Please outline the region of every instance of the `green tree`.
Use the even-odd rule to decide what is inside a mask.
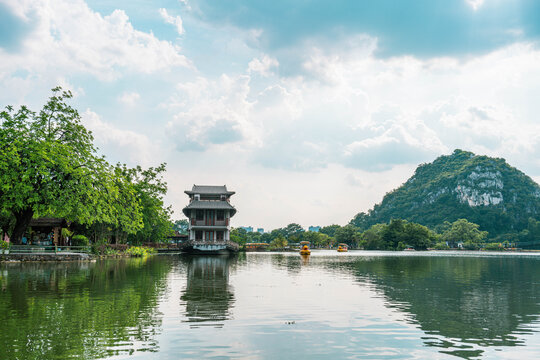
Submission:
[[[235,242],[236,243],[240,246],[244,246],[246,244],[247,240],[247,232],[245,229],[241,228],[234,228],[231,230],[230,237],[231,241]]]
[[[342,226],[335,224],[327,226],[321,228],[319,232],[323,234],[325,234],[331,237],[334,237],[336,232]]]
[[[369,250],[380,250],[385,248],[384,243],[382,236],[383,231],[386,229],[387,225],[385,224],[375,224],[367,230],[362,233],[361,238],[360,244],[364,249]]]
[[[407,241],[405,231],[405,226],[407,222],[401,219],[392,219],[388,225],[384,229],[381,235],[384,245],[387,250],[397,250],[401,243],[401,247],[406,244]]]
[[[488,232],[479,230],[479,225],[468,221],[465,219],[459,219],[451,224],[451,227],[442,234],[441,239],[446,242],[452,247],[456,247],[458,242],[462,242],[468,247],[476,247],[486,239]]]
[[[270,250],[283,249],[288,245],[288,242],[286,238],[284,236],[280,235],[273,239],[269,245]]]
[[[301,240],[302,235],[304,232],[304,230],[301,225],[300,225],[296,223],[292,223],[288,225],[283,229],[284,235],[288,240],[289,241],[297,242]]]
[[[187,219],[182,219],[180,220],[176,220],[173,224],[173,230],[176,231],[181,234],[187,234],[188,229],[189,227],[189,223]]]
[[[337,243],[344,243],[353,248],[357,246],[359,241],[361,237],[361,233],[360,233],[358,228],[353,225],[349,224],[336,230],[335,235],[335,239]]]
[[[165,162],[157,167],[151,167],[147,169],[143,169],[139,166],[131,169],[122,164],[122,170],[125,175],[134,186],[136,196],[141,205],[143,228],[128,237],[133,243],[153,242],[162,242],[169,236],[173,234],[170,217],[172,213],[171,208],[164,205],[163,198],[167,191],[167,184],[163,179],[163,174],[167,168]]]
[[[406,245],[412,246],[415,250],[425,250],[433,244],[435,243],[436,238],[436,234],[432,231],[426,227],[422,225],[414,223],[405,223],[405,233]]]
[[[309,241],[311,245],[315,247],[319,247],[319,234],[316,232],[310,231],[306,231],[308,232],[304,232],[302,237],[302,241]]]
[[[113,207],[111,200],[118,196],[119,192],[115,183],[111,181],[111,166],[101,157],[97,156],[92,135],[81,123],[79,113],[65,102],[73,94],[58,87],[52,90],[53,94],[40,112],[36,113],[23,106],[16,111],[10,106],[0,113],[0,204],[2,214],[10,213],[14,220],[11,235],[12,242],[19,243],[34,214],[54,214],[64,216],[82,223],[91,223],[102,220],[114,222],[114,217],[118,208]]]

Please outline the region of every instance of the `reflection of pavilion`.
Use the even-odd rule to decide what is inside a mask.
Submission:
[[[229,274],[229,264],[231,260],[228,256],[199,256],[188,258],[188,275],[186,288],[180,299],[186,304],[186,312],[187,322],[215,322],[208,325],[223,326],[223,321],[229,319],[229,307],[234,301],[234,296],[228,284]]]

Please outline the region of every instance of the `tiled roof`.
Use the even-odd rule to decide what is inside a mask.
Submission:
[[[188,190],[184,192],[189,195],[194,194],[200,194],[219,195],[224,194],[228,195],[232,195],[236,192],[232,191],[228,191],[226,185],[221,186],[197,185],[193,185],[193,187],[191,191]]]
[[[193,201],[183,209],[183,213],[189,218],[189,214],[188,209],[200,209],[204,210],[206,209],[227,210],[231,210],[231,217],[236,213],[236,209],[227,201]]]

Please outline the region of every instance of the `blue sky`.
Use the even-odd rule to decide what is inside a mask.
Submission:
[[[164,1],[0,0],[0,103],[40,108],[54,86],[61,85],[75,92],[73,103],[81,112],[85,125],[93,131],[97,145],[110,160],[150,166],[168,162],[169,200],[179,218],[186,201],[183,191],[195,183],[224,184],[237,191],[235,202],[239,210],[235,224],[272,228],[295,222],[308,225],[346,224],[356,212],[370,209],[387,192],[404,182],[419,164],[461,148],[481,154],[503,157],[538,181],[540,177],[540,101],[540,2],[531,0],[379,1],[212,1],[170,0]]]

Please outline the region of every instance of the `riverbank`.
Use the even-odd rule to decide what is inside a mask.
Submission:
[[[18,253],[14,254],[4,254],[0,255],[0,262],[49,262],[72,261],[94,261],[96,260],[95,256],[89,254],[83,253],[56,253],[58,254],[50,253]]]

